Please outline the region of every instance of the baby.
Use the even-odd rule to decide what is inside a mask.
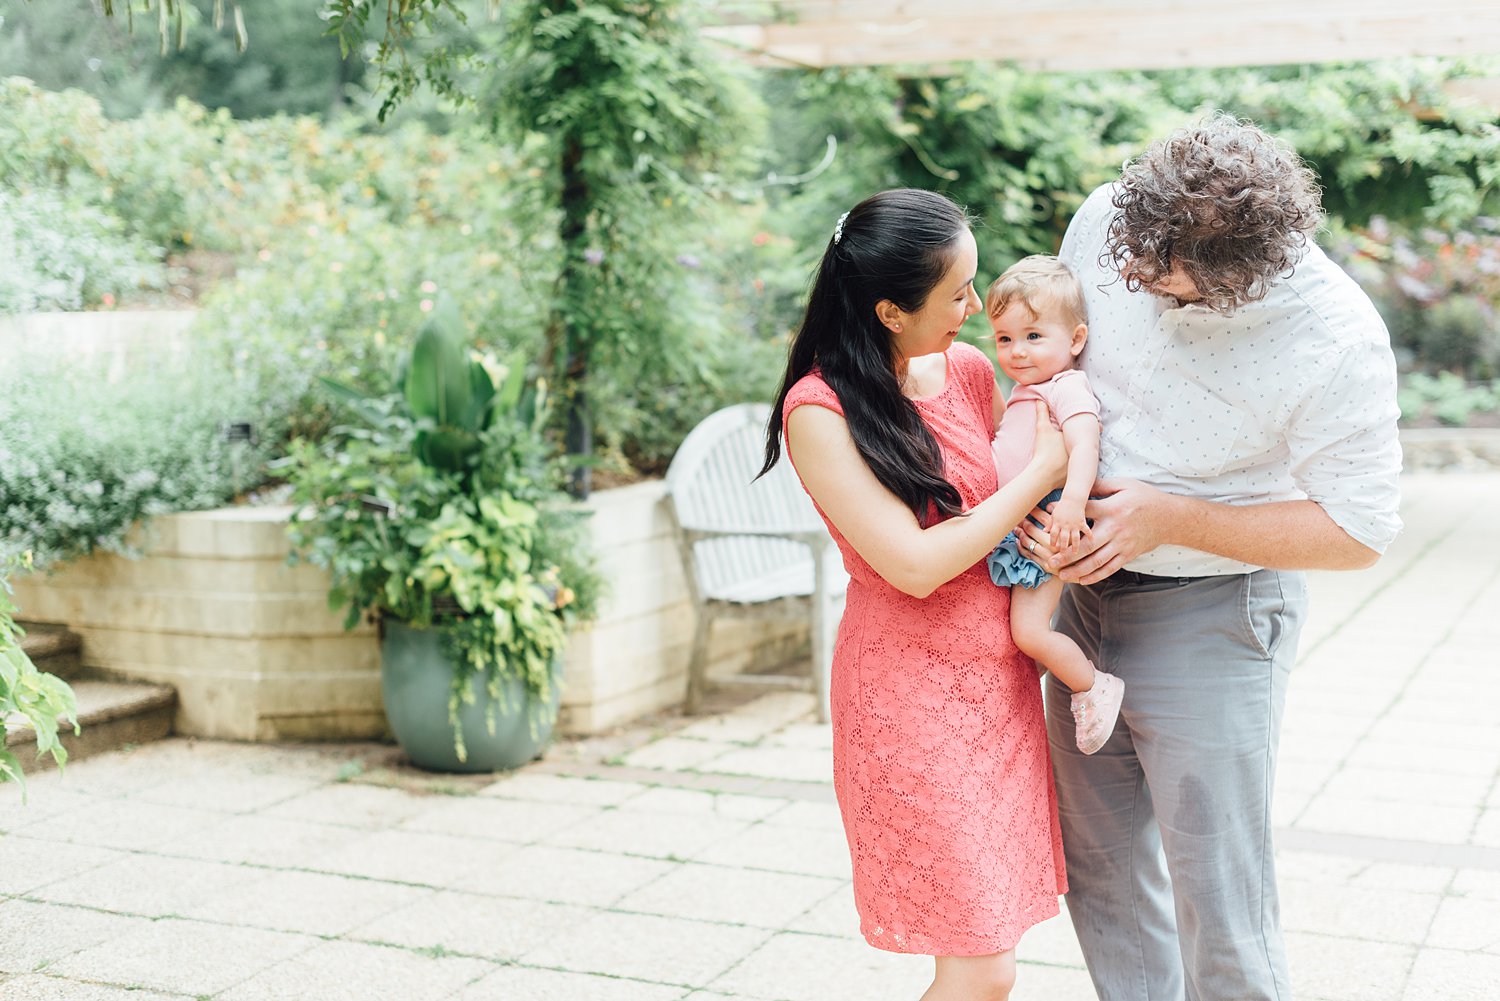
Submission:
[[[1017,385],[1007,403],[992,445],[1000,483],[1005,483],[1023,469],[1030,458],[1037,421],[1045,414],[1063,433],[1069,456],[1066,484],[1041,502],[1051,515],[1050,544],[1055,551],[1077,544],[1090,531],[1084,508],[1097,473],[1100,442],[1099,404],[1084,373],[1075,367],[1088,335],[1083,292],[1075,276],[1055,257],[1035,255],[1015,263],[987,291],[986,308],[995,335],[997,363]],[[1021,538],[1013,531],[987,559],[993,583],[1012,587],[1010,619],[1013,638],[1020,649],[1050,671],[1073,691],[1071,702],[1078,749],[1087,755],[1098,751],[1112,734],[1122,703],[1123,683],[1118,677],[1098,670],[1072,639],[1051,629],[1051,620],[1061,597],[1063,584],[1021,553]]]

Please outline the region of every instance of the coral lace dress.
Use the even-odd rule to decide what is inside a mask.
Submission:
[[[872,946],[889,951],[938,955],[984,955],[1013,949],[1025,929],[1058,913],[1058,896],[1067,889],[1040,687],[1033,664],[1013,644],[1009,624],[1010,590],[991,584],[983,559],[923,600],[906,595],[883,580],[829,523],[851,579],[836,642],[831,682],[834,784],[853,861],[853,884],[863,935]],[[947,478],[958,488],[966,510],[998,489],[991,456],[993,369],[978,349],[959,343],[947,350],[947,381],[940,394],[913,401],[942,448]],[[843,414],[837,396],[815,371],[795,383],[785,400],[783,417],[799,406],[816,405]]]

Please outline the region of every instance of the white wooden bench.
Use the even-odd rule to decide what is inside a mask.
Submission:
[[[828,682],[835,633],[848,580],[836,547],[785,456],[764,478],[754,480],[763,460],[764,437],[770,408],[765,404],[738,404],[713,413],[694,428],[678,450],[666,474],[668,500],[678,531],[679,551],[697,615],[686,697],[687,712],[697,711],[704,688],[707,651],[712,623],[721,616],[800,619],[810,624],[811,678],[750,674],[734,677],[735,682],[810,685],[817,695],[819,720],[827,722]]]

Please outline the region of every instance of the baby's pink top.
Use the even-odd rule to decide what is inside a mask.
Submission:
[[[992,443],[992,451],[1000,484],[1005,484],[1022,471],[1031,459],[1034,446],[1037,407],[1032,405],[1016,406],[1027,401],[1040,401],[1047,409],[1054,427],[1060,429],[1069,418],[1083,413],[1099,418],[1100,406],[1089,385],[1087,377],[1080,369],[1070,369],[1057,374],[1046,382],[1030,386],[1018,386],[1013,390]]]

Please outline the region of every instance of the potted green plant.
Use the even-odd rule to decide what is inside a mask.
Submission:
[[[27,569],[28,562],[25,556],[18,560],[0,560],[0,784],[10,781],[19,782],[24,803],[26,794],[24,775],[20,761],[7,747],[4,738],[7,721],[18,715],[28,723],[35,734],[37,755],[51,754],[59,768],[65,767],[68,755],[58,735],[60,721],[72,719],[75,735],[79,730],[75,695],[69,685],[59,677],[37,670],[20,643],[25,634],[12,618],[17,610],[12,600],[9,576],[14,568]]]
[[[290,526],[294,556],[325,568],[331,575],[330,606],[347,608],[346,628],[368,614],[380,629],[383,699],[392,731],[414,764],[438,771],[486,771],[519,766],[535,757],[549,738],[558,712],[561,656],[570,625],[593,616],[600,579],[590,565],[581,514],[560,489],[561,473],[543,438],[545,385],[528,381],[521,355],[504,365],[472,349],[451,301],[438,302],[397,374],[397,392],[368,395],[325,379],[327,387],[360,418],[318,443],[295,441],[285,462],[297,509]]]

